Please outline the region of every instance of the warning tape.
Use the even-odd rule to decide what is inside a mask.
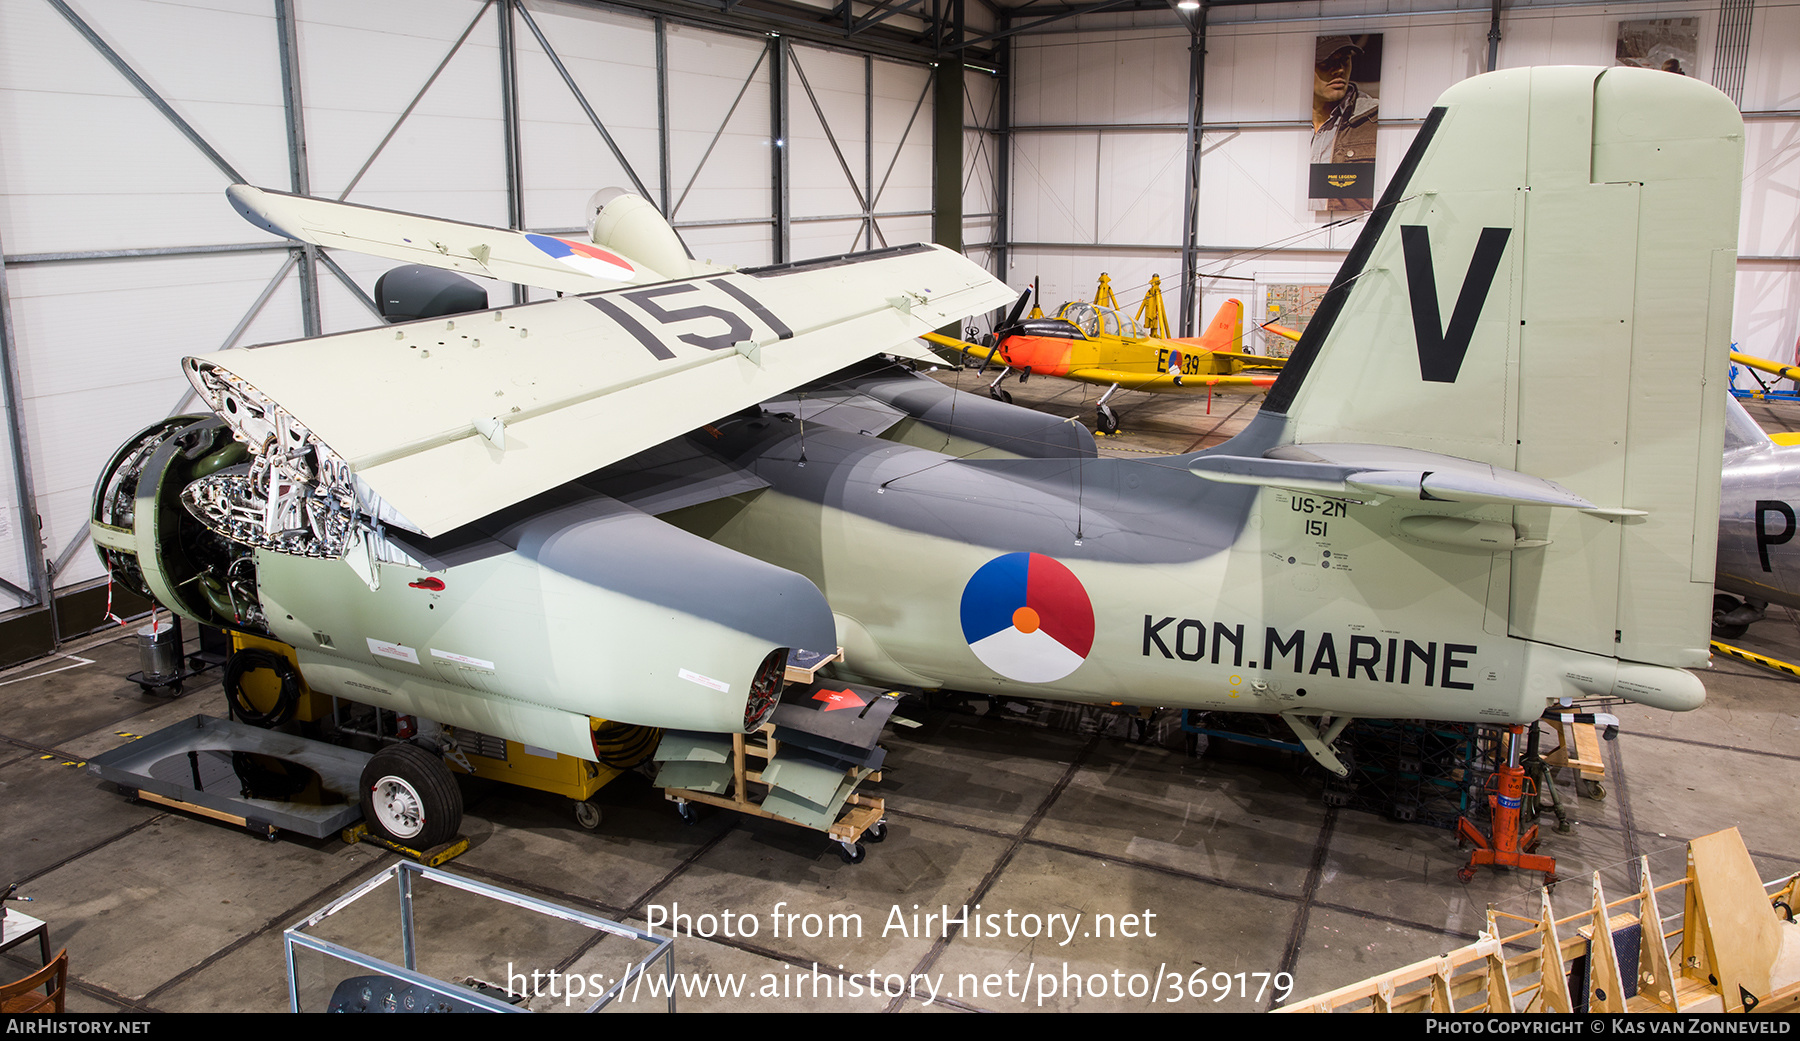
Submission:
[[[1730,645],[1714,640],[1710,646],[1716,652],[1761,666],[1800,679],[1800,666],[1752,652],[1742,648]]]

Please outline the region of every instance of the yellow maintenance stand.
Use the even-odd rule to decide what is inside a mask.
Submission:
[[[451,771],[564,796],[573,801],[576,821],[586,829],[598,828],[603,814],[591,798],[603,787],[647,759],[660,741],[661,730],[595,719],[591,722],[597,761],[586,760],[456,727],[444,727],[455,748],[444,759]],[[314,725],[334,717],[334,697],[310,690],[300,673],[293,649],[284,643],[239,633],[232,633],[233,653],[221,678],[233,711],[243,722],[272,728],[293,720]],[[406,737],[404,733],[382,732],[383,712],[377,711],[375,731],[354,730],[338,719],[338,729],[383,739]]]

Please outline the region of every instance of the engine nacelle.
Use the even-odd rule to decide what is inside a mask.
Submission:
[[[194,482],[249,460],[249,453],[219,417],[187,415],[168,418],[139,432],[113,455],[96,486],[90,519],[91,535],[104,565],[117,583],[183,616],[220,628],[267,634],[257,587],[254,558],[250,549],[213,532],[181,505],[181,492]]]
[[[405,545],[425,563],[374,563],[366,574],[340,560],[246,545],[199,521],[183,493],[244,469],[250,453],[218,416],[166,419],[139,433],[116,453],[97,484],[90,530],[114,580],[186,617],[213,626],[271,637],[293,647],[311,689],[585,758],[593,757],[591,720],[714,732],[754,729],[774,710],[790,648],[834,648],[836,623],[821,592],[803,576],[715,544],[576,484],[437,539],[412,539]]]

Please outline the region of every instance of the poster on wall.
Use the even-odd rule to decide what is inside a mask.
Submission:
[[[1271,282],[1264,285],[1264,315],[1261,324],[1279,326],[1295,332],[1303,332],[1330,286],[1324,283],[1294,282]],[[1289,356],[1295,342],[1265,327],[1257,329],[1261,339],[1261,352],[1267,356],[1284,358]]]
[[[1698,18],[1664,18],[1621,21],[1618,26],[1615,65],[1657,69],[1682,75],[1693,75],[1697,58]]]
[[[1309,175],[1309,195],[1314,211],[1338,213],[1370,210],[1375,196],[1375,154],[1379,96],[1382,34],[1324,35],[1316,37],[1312,106],[1312,133]]]

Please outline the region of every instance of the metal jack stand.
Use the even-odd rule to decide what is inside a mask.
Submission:
[[[1458,871],[1458,880],[1466,883],[1473,880],[1477,867],[1484,864],[1504,868],[1516,867],[1545,873],[1548,884],[1555,882],[1555,858],[1534,854],[1538,841],[1538,827],[1534,824],[1521,837],[1519,829],[1524,797],[1536,798],[1536,784],[1528,778],[1521,763],[1520,740],[1524,733],[1524,726],[1509,726],[1501,752],[1503,763],[1487,781],[1492,841],[1465,817],[1458,820],[1457,828],[1458,838],[1476,846],[1468,863]]]
[[[1537,793],[1534,816],[1538,816],[1544,807],[1544,795],[1548,795],[1551,808],[1556,819],[1556,830],[1560,833],[1568,833],[1571,829],[1568,814],[1564,808],[1551,777],[1551,766],[1539,753],[1539,731],[1535,723],[1530,728],[1523,766]]]

